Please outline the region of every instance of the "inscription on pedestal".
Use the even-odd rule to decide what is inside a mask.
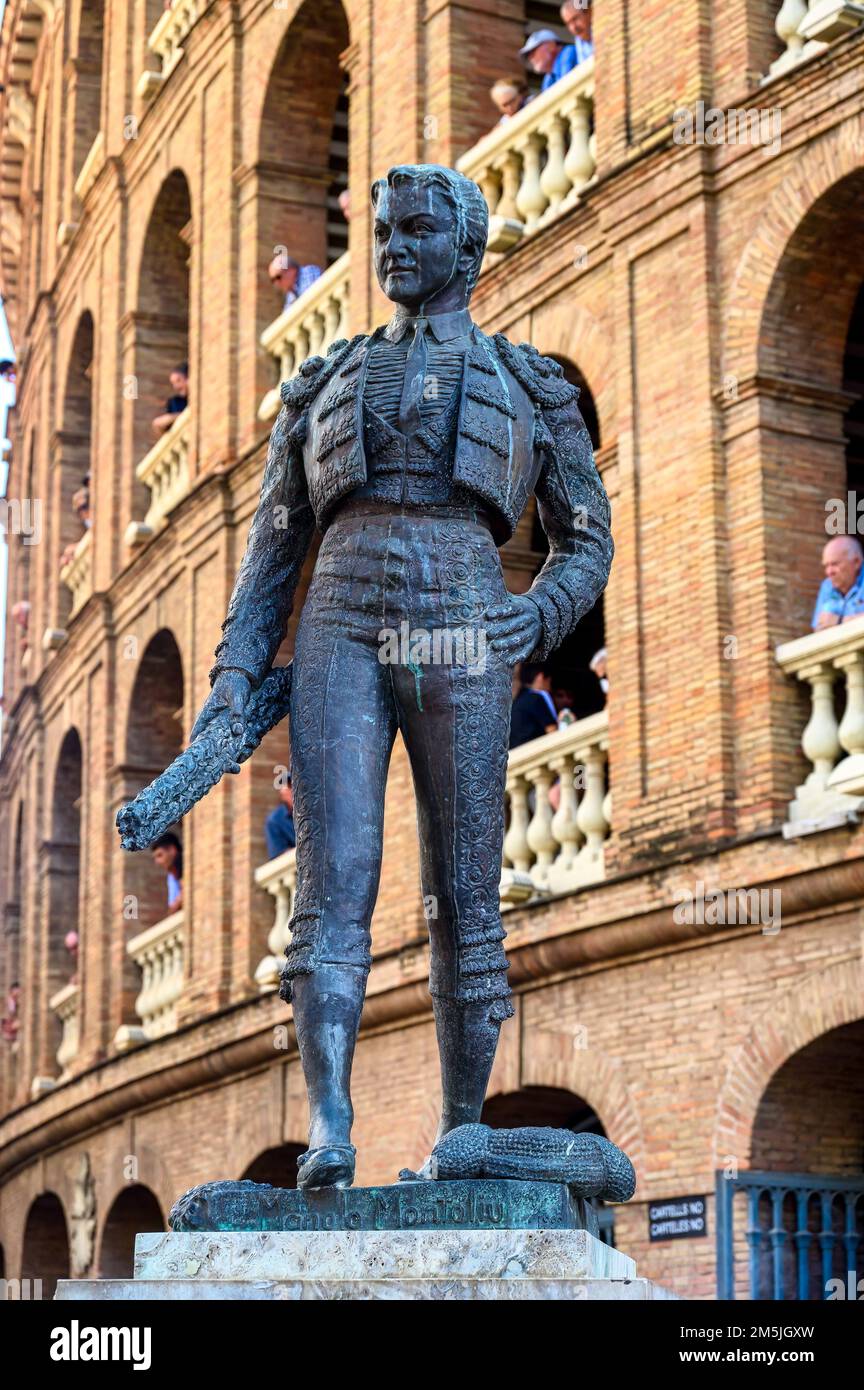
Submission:
[[[566,1184],[498,1179],[479,1179],[459,1181],[403,1183],[382,1187],[312,1190],[282,1189],[247,1181],[210,1183],[190,1190],[173,1206],[168,1223],[174,1231],[270,1231],[494,1229],[585,1229],[597,1235],[597,1216],[590,1204],[572,1195]]]

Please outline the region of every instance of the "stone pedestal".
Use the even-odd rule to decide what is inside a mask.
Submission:
[[[57,1300],[408,1300],[656,1299],[671,1296],[637,1276],[633,1260],[598,1239],[594,1211],[561,1184],[488,1180],[452,1183],[405,1183],[386,1188],[307,1193],[248,1184],[210,1184],[187,1195],[174,1209],[172,1220],[194,1228],[137,1235],[133,1280],[59,1281]],[[251,1229],[218,1229],[229,1220],[244,1220]]]

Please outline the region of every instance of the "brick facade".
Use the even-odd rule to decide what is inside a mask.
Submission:
[[[9,496],[41,500],[41,541],[10,535],[9,605],[31,603],[26,664],[19,629],[8,621],[0,795],[0,984],[23,982],[20,1042],[0,1055],[0,1236],[7,1275],[53,1269],[61,1212],[73,1234],[82,1154],[88,1154],[97,1198],[95,1247],[82,1240],[76,1273],[120,1271],[131,1234],[196,1181],[243,1175],[262,1154],[304,1141],[305,1101],[288,1009],[254,983],[274,904],[255,884],[275,767],[288,761],[287,728],[276,729],[241,774],[215,789],[184,823],[185,980],[174,1033],[124,1055],[115,1050],[116,1029],[134,1021],[139,978],[125,941],[159,918],[162,883],[149,858],[122,855],[113,822],[116,810],[178,750],[208,689],[207,673],[257,495],[267,437],[257,407],[276,376],[258,336],[280,309],[265,272],[277,244],[311,260],[324,257],[329,140],[342,71],[349,79],[350,305],[354,332],[381,321],[388,310],[371,274],[368,184],[394,161],[453,162],[494,123],[488,84],[512,68],[525,17],[519,2],[403,6],[211,0],[183,42],[183,55],[154,95],[141,95],[140,75],[159,66],[145,42],[163,9],[152,0],[106,4],[99,80],[99,5],[8,0],[0,43],[4,104],[0,261],[19,369]],[[613,821],[602,885],[507,914],[517,1018],[505,1025],[490,1094],[518,1116],[521,1093],[573,1096],[635,1160],[637,1199],[616,1213],[616,1239],[647,1275],[695,1297],[715,1293],[713,1201],[707,1239],[648,1244],[646,1204],[661,1197],[713,1191],[715,1171],[729,1165],[861,1173],[864,1115],[861,1086],[863,830],[850,825],[792,841],[780,835],[787,805],[803,775],[804,692],[774,662],[774,646],[805,632],[820,569],[825,499],[845,492],[843,355],[861,275],[863,30],[760,88],[779,47],[770,0],[734,0],[715,15],[694,0],[640,7],[596,2],[595,181],[571,209],[488,264],[472,302],[478,323],[566,360],[580,371],[596,407],[617,552],[605,603]],[[437,1057],[425,978],[425,936],[408,761],[397,746],[388,789],[382,886],[373,929],[376,958],[354,1074],[358,1182],[386,1181],[427,1153],[436,1125]],[[146,515],[150,494],[135,474],[176,360],[191,363],[189,488],[164,527],[136,548],[125,537]],[[782,110],[780,148],[674,143],[671,112],[698,100]],[[676,894],[701,882],[718,888],[782,888],[783,930],[676,922]],[[47,1003],[70,973],[62,937],[78,924],[81,1039],[66,1080],[32,1099],[33,1078],[57,1078],[58,1023]],[[91,468],[93,594],[74,616],[57,568],[61,548],[76,538],[69,498]],[[99,130],[104,148],[83,201],[73,187]],[[511,588],[526,587],[524,530],[506,556]],[[68,633],[56,650],[42,646],[46,629]]]

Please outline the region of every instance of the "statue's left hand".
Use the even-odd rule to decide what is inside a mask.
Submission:
[[[527,659],[536,648],[541,639],[542,629],[539,611],[535,603],[525,595],[510,595],[508,603],[492,605],[486,612],[487,629],[486,634],[489,645],[500,653],[512,664]]]

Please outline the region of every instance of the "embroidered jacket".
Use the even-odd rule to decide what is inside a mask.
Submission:
[[[540,661],[563,642],[605,588],[613,553],[608,500],[593,460],[592,445],[577,405],[579,390],[565,381],[561,366],[526,343],[516,347],[500,334],[488,337],[474,325],[462,383],[453,464],[453,480],[485,502],[499,546],[512,535],[532,491],[536,494],[539,516],[549,542],[549,554],[527,595],[539,609],[542,634],[532,658]],[[222,669],[242,669],[256,687],[268,672],[286,631],[297,584],[316,524],[324,531],[340,502],[367,480],[363,422],[363,386],[372,343],[384,330],[333,343],[326,358],[310,357],[281,389],[283,405],[272,431],[259,501],[218,644],[211,682]]]

